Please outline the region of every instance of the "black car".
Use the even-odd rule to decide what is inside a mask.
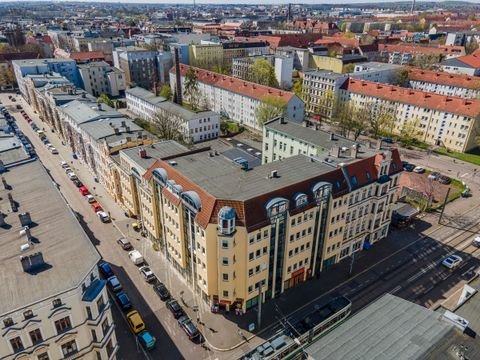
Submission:
[[[153,287],[154,290],[163,302],[169,299],[170,298],[170,294],[168,290],[164,284],[157,280],[154,284]]]
[[[83,186],[83,184],[80,180],[76,179],[74,180],[73,181],[73,182],[77,188],[79,188]]]
[[[200,335],[200,333],[195,325],[192,321],[191,319],[186,316],[181,316],[178,320],[179,325],[181,326],[191,341],[192,340],[198,338]]]
[[[403,170],[407,171],[408,172],[412,172],[413,170],[416,166],[413,164],[408,163],[403,165]]]
[[[451,178],[447,176],[443,175],[442,175],[438,177],[438,183],[439,181],[442,185],[443,184],[447,185],[451,183]]]
[[[167,308],[171,311],[175,319],[177,319],[184,315],[184,312],[182,308],[175,299],[171,299],[166,302],[166,304]]]

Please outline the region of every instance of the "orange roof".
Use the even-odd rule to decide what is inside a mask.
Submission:
[[[419,53],[423,54],[427,53],[434,54],[442,54],[446,55],[453,54],[464,54],[465,50],[463,46],[441,46],[437,47],[423,46],[414,45],[398,44],[379,44],[379,51],[391,52],[410,53]]]
[[[192,67],[194,70],[197,77],[198,81],[204,83],[252,98],[260,100],[267,96],[273,96],[282,98],[288,103],[295,95],[294,93],[262,85],[221,74],[198,68]],[[190,66],[184,64],[180,64],[180,71],[182,76],[185,76]],[[172,68],[169,73],[174,73],[174,68]]]
[[[282,46],[289,46],[303,48],[307,47],[310,44],[323,37],[318,33],[309,33],[307,34],[292,34],[270,35],[260,35],[256,37],[252,38],[252,40],[257,41],[264,41],[268,42],[271,48],[275,49]]]
[[[100,59],[104,59],[105,57],[104,53],[101,51],[87,51],[85,52],[74,52],[70,53],[70,58],[74,60],[89,60]]]
[[[419,107],[463,115],[465,116],[474,117],[480,113],[480,100],[474,99],[465,99],[458,97],[454,97],[405,88],[349,78],[343,87],[351,92],[374,97],[391,101],[414,105]]]
[[[473,53],[473,54],[456,58],[455,60],[460,61],[471,67],[476,68],[480,68],[480,54],[478,53]]]
[[[480,77],[472,76],[461,74],[454,74],[443,72],[438,72],[420,69],[421,68],[408,68],[408,75],[410,80],[415,80],[422,81],[439,84],[442,84],[459,87],[470,89],[480,89]]]
[[[333,43],[338,43],[342,45],[355,46],[359,46],[360,44],[359,40],[352,38],[343,38],[339,36],[323,36],[322,39],[315,41],[315,44],[320,44],[318,45]]]

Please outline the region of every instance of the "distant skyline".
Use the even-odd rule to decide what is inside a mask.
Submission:
[[[410,1],[396,0],[372,0],[368,1],[362,0],[350,0],[346,1],[342,0],[328,0],[326,1],[310,0],[233,0],[228,3],[230,4],[263,5],[281,5],[290,3],[293,4],[326,5],[330,4],[335,5],[341,5],[357,3],[389,3],[408,2]],[[61,0],[51,1],[53,0],[33,0],[33,1],[64,2],[81,2],[94,3],[98,2],[111,3],[123,3],[140,4],[144,3],[153,4],[193,4],[193,0],[127,0]],[[200,0],[195,2],[198,4],[225,4],[227,0]],[[9,0],[0,0],[0,3],[13,2],[33,2],[30,0],[19,0],[15,1]],[[416,1],[418,2],[434,2],[440,4],[444,1],[426,0]],[[480,3],[480,0],[470,0],[469,3]]]

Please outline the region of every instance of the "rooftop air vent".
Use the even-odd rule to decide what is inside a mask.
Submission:
[[[178,163],[174,160],[170,160],[168,163],[172,166],[176,166]]]
[[[29,212],[24,212],[26,213],[21,213],[18,215],[19,217],[20,222],[23,227],[28,226],[30,226],[32,223],[31,217]]]
[[[272,170],[270,174],[270,175],[271,180],[273,178],[277,178],[278,176],[278,171],[276,170]]]
[[[39,252],[26,256],[21,256],[20,259],[22,266],[23,270],[28,273],[33,273],[41,271],[46,265],[41,252]]]

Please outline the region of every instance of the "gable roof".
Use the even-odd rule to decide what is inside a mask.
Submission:
[[[409,80],[423,81],[431,83],[440,84],[477,90],[480,88],[480,77],[472,76],[461,74],[455,74],[443,72],[430,71],[412,67],[407,69],[408,73]]]
[[[207,84],[255,99],[261,100],[266,96],[272,96],[279,97],[288,102],[294,97],[297,97],[294,93],[258,84],[229,76],[198,68],[192,67],[193,68],[198,81]],[[190,66],[184,64],[180,64],[180,70],[181,76],[185,76]],[[169,72],[174,75],[174,67]]]
[[[473,54],[456,58],[456,60],[467,65],[468,66],[472,68],[480,68],[480,54],[477,53],[473,53]]]
[[[477,116],[480,112],[480,100],[474,99],[465,99],[458,97],[448,96],[400,87],[351,78],[341,87],[351,92],[370,96],[391,101],[414,105],[425,108],[473,117]]]

